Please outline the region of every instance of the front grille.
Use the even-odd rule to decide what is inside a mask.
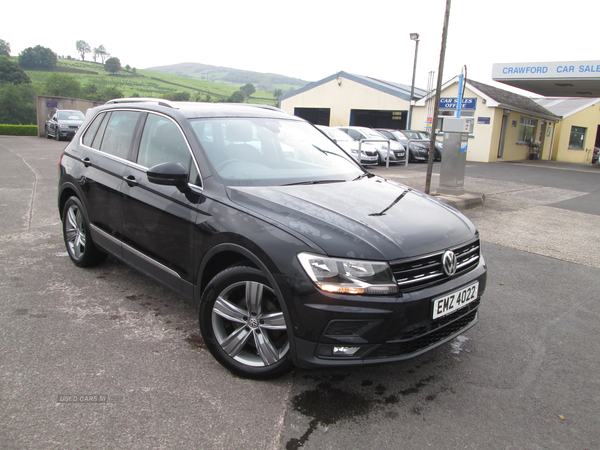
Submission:
[[[370,359],[394,357],[412,354],[429,347],[458,332],[467,326],[476,319],[477,311],[476,309],[441,328],[415,339],[408,341],[387,343],[380,346],[366,356],[366,359]]]
[[[376,156],[376,152],[374,151],[364,151],[364,153],[368,156]]]
[[[406,292],[445,282],[449,278],[444,272],[442,266],[442,257],[444,250],[440,252],[421,257],[392,262],[390,265],[398,285],[403,292]],[[457,270],[455,276],[461,275],[474,269],[478,265],[480,256],[480,243],[478,238],[476,240],[460,247],[449,249],[454,252],[457,258]]]

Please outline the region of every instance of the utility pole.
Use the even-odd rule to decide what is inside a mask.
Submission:
[[[435,129],[437,123],[437,119],[439,111],[439,106],[441,94],[441,89],[446,46],[449,19],[451,4],[451,0],[446,0],[446,6],[443,29],[441,51],[438,72],[438,77],[434,103],[434,109],[432,119],[432,126],[429,151],[425,190],[426,195],[430,193],[434,151],[436,138]]]
[[[414,92],[417,61],[418,48],[419,38],[419,33],[410,33],[410,38],[415,41],[415,50],[414,59],[412,80],[411,89],[410,103],[409,110],[409,114],[407,130],[412,130],[411,126],[413,110]]]

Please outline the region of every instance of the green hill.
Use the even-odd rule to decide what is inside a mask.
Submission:
[[[173,94],[179,92],[188,92],[192,95],[198,92],[209,95],[214,98],[231,96],[245,82],[237,85],[221,83],[148,70],[123,69],[115,75],[105,72],[103,64],[87,61],[80,61],[72,59],[58,59],[57,68],[53,71],[25,70],[35,86],[43,87],[48,77],[55,72],[67,73],[79,81],[82,87],[92,83],[101,90],[113,86],[122,92],[126,98],[136,94],[142,97],[161,97],[166,94]],[[263,103],[273,105],[278,104],[272,93],[258,88],[249,100],[254,103]]]
[[[280,89],[284,92],[298,89],[308,84],[308,81],[286,76],[269,73],[262,73],[196,63],[181,63],[167,66],[159,66],[148,68],[147,70],[189,78],[202,80],[236,86],[241,86],[247,83],[251,83],[255,85],[257,89],[272,92],[276,89]]]

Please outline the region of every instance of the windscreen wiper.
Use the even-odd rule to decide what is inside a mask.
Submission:
[[[356,181],[360,180],[365,177],[371,178],[375,176],[374,174],[367,172],[365,172],[354,179],[351,181]]]
[[[304,181],[287,184],[283,186],[302,185],[325,184],[330,183],[346,182],[346,180],[340,179],[333,179],[331,180],[316,180]]]

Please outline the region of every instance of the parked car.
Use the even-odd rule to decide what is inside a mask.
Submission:
[[[600,153],[600,147],[595,147],[593,153],[592,160],[592,164],[595,164],[600,163],[600,157],[599,159]]]
[[[75,110],[58,110],[46,121],[45,128],[45,134],[47,139],[53,137],[57,140],[61,140],[61,138],[67,138],[72,139],[75,134],[85,119],[85,115],[81,111]]]
[[[118,99],[92,109],[72,141],[66,147],[59,161],[58,206],[67,253],[74,264],[83,267],[100,264],[109,254],[167,286],[198,307],[200,329],[207,348],[224,367],[246,378],[278,377],[296,365],[303,367],[358,365],[401,360],[417,356],[456,337],[477,323],[480,300],[486,285],[486,268],[476,227],[462,213],[410,187],[370,174],[309,122],[271,107],[246,105]],[[93,282],[91,272],[81,271],[80,278]]]
[[[349,135],[340,129],[321,125],[316,125],[317,128],[322,131],[338,145],[351,155],[364,166],[377,164],[378,160],[377,148],[373,144],[367,143],[362,143],[360,151],[360,158],[359,155],[359,147],[357,142],[352,139]]]
[[[428,155],[430,144],[428,140],[421,139],[416,132],[409,134],[410,132],[403,131],[392,129],[376,129],[383,135],[400,143],[405,147],[409,147],[409,161],[413,162],[426,161],[428,160]],[[436,153],[434,156],[434,160],[441,160],[441,152],[439,155],[436,147]],[[409,145],[408,140],[415,140]]]
[[[363,140],[389,140],[389,138],[374,130],[366,127],[349,126],[334,127],[340,129],[357,142]],[[390,140],[390,151],[389,162],[390,164],[403,163],[405,162],[406,154],[404,146],[397,142]],[[373,142],[367,142],[362,144],[376,144],[378,157],[377,164],[385,164],[388,157],[388,148],[386,143],[382,142],[377,143]]]
[[[436,153],[434,156],[434,159],[440,161],[442,156],[443,150],[443,142],[436,139],[434,142]],[[422,139],[428,141],[430,141],[431,137],[431,133],[429,131],[425,131],[419,130],[418,131],[410,130],[411,134],[412,132],[417,133],[417,135]]]

